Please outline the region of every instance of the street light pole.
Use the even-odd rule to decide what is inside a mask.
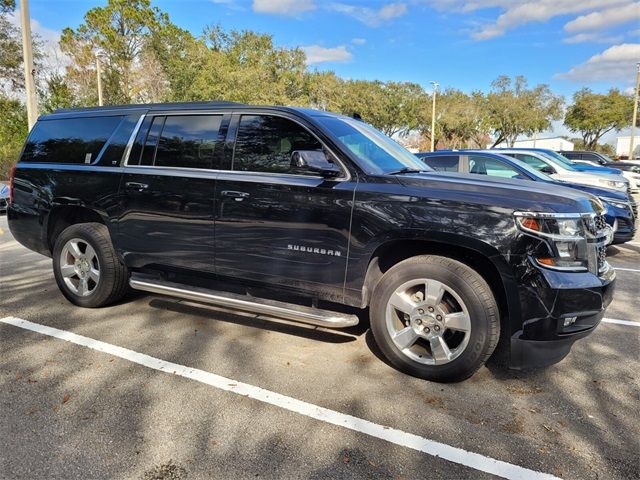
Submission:
[[[103,94],[102,89],[101,70],[101,66],[100,59],[99,55],[96,55],[96,71],[97,77],[98,99],[98,104],[99,106],[103,106]]]
[[[440,87],[438,83],[434,81],[430,81],[433,89],[432,98],[432,111],[431,134],[431,147],[430,151],[433,152],[435,149],[435,122],[436,100],[437,88]]]
[[[23,50],[23,58],[25,82],[25,89],[28,124],[30,130],[36,122],[38,116],[34,76],[35,72],[33,65],[32,42],[29,13],[28,0],[20,0],[21,29]]]
[[[640,62],[636,64],[637,68],[636,81],[634,96],[634,102],[633,117],[632,121],[630,138],[629,153],[628,159],[632,160],[633,158],[635,134],[635,129],[637,121],[637,115],[639,95],[640,85]]]

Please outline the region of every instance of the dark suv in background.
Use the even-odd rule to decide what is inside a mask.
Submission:
[[[121,300],[128,287],[325,327],[351,327],[361,319],[343,306],[355,307],[368,315],[374,339],[389,362],[406,373],[437,381],[454,381],[470,377],[492,354],[501,337],[514,368],[549,365],[567,356],[573,342],[595,330],[612,298],[616,274],[605,259],[605,246],[612,233],[605,220],[603,203],[589,194],[541,183],[463,175],[445,176],[435,173],[397,143],[361,121],[323,111],[214,102],[62,110],[40,118],[27,139],[22,156],[12,176],[8,223],[17,242],[52,258],[55,280],[66,299],[82,307],[100,307]]]

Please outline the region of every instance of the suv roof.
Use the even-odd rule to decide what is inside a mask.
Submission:
[[[75,114],[96,114],[110,112],[120,112],[125,113],[143,110],[149,111],[184,110],[195,110],[225,108],[231,108],[239,110],[246,109],[264,109],[288,112],[295,112],[311,116],[340,116],[336,113],[299,107],[295,107],[271,105],[255,105],[245,104],[227,101],[201,101],[199,102],[181,102],[161,103],[139,104],[117,105],[87,107],[63,109],[59,109],[48,115],[43,115],[39,118],[45,118],[53,116],[72,116]]]

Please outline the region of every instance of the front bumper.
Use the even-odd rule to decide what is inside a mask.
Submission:
[[[615,286],[615,272],[612,268],[600,278],[591,273],[561,272],[538,268],[527,281],[528,285],[521,287],[520,300],[524,319],[520,330],[511,335],[510,344],[510,367],[516,369],[542,367],[557,363],[568,354],[574,342],[591,334],[604,316],[606,307],[611,303]]]

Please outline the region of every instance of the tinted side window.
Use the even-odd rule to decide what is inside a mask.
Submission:
[[[218,138],[218,134],[222,120],[222,115],[182,115],[178,116],[167,116],[157,146],[154,165],[159,166],[209,169],[213,168],[214,155]]]
[[[441,171],[458,172],[459,170],[460,157],[456,155],[446,156],[428,156],[421,158],[425,163],[436,170]]]
[[[93,117],[44,120],[37,122],[32,131],[25,146],[24,152],[21,160],[25,162],[43,162],[89,164],[94,162],[107,141],[121,122],[124,116],[110,116],[108,117]]]
[[[470,173],[476,174],[480,174],[497,177],[506,178],[524,178],[516,169],[506,163],[499,161],[495,159],[483,156],[471,155],[469,158],[469,167]]]
[[[157,116],[153,118],[152,123],[149,129],[144,142],[142,153],[140,161],[140,165],[153,165],[156,150],[160,133],[165,121],[165,116]]]
[[[585,160],[592,161],[598,163],[600,163],[600,157],[595,154],[591,153],[584,153],[583,152],[582,157]]]
[[[563,152],[562,155],[571,160],[577,160],[581,158],[581,156],[579,153]]]
[[[289,172],[291,167],[291,153],[297,150],[322,150],[322,145],[314,136],[300,125],[292,121],[281,117],[264,115],[243,115],[239,123],[234,152],[233,169],[243,171],[283,173]]]

